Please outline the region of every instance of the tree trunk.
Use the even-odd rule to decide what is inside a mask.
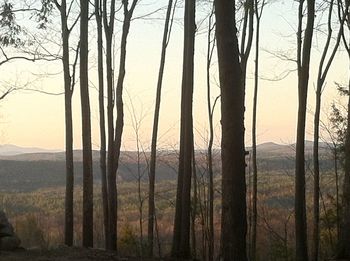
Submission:
[[[316,95],[316,106],[314,118],[314,140],[313,151],[314,173],[314,189],[313,198],[314,196],[313,203],[314,204],[313,211],[314,218],[313,229],[313,242],[312,261],[318,261],[319,245],[319,227],[320,207],[319,203],[320,195],[320,187],[319,164],[319,123],[320,119],[321,99],[321,90],[322,86],[317,86]]]
[[[84,0],[80,0],[81,13],[80,18],[80,83],[81,101],[82,123],[82,134],[83,156],[83,247],[93,247],[93,184],[92,161],[91,131],[90,106],[89,95],[88,64],[88,15],[89,17],[88,8],[89,2]]]
[[[101,181],[101,187],[102,201],[104,229],[105,243],[105,247],[107,250],[108,242],[108,207],[107,184],[107,177],[106,154],[106,133],[105,126],[104,91],[104,86],[103,55],[103,37],[102,14],[102,5],[101,0],[95,0],[95,12],[97,31],[97,42],[98,60],[98,64],[99,102],[100,133],[100,159]]]
[[[157,144],[159,116],[160,112],[161,94],[165,63],[166,53],[169,37],[169,32],[171,28],[170,20],[172,11],[173,0],[169,0],[165,22],[163,37],[162,46],[161,57],[158,78],[156,96],[152,136],[151,149],[150,167],[149,174],[149,198],[148,203],[149,207],[148,212],[148,238],[149,256],[153,256],[154,242],[154,231],[155,209],[155,182],[156,160]]]
[[[340,223],[339,240],[337,255],[338,258],[346,259],[350,259],[350,94],[348,98],[347,115],[347,125],[345,141],[345,164],[344,175],[343,188],[342,207]],[[343,9],[338,9],[339,20],[343,19],[347,19],[347,29],[350,29],[349,16],[349,9],[350,1],[346,0],[345,2],[345,6],[342,5]],[[342,34],[342,39],[350,62],[350,46],[346,39],[343,29]],[[348,89],[350,92],[350,79],[348,85]]]
[[[195,261],[197,258],[197,249],[196,230],[196,222],[198,206],[198,190],[197,183],[198,185],[197,174],[196,164],[195,149],[194,144],[193,142],[192,155],[192,165],[193,185],[193,197],[191,203],[191,241],[192,253],[192,257]],[[193,136],[192,139],[193,141]]]
[[[257,111],[258,94],[259,74],[259,56],[260,34],[260,22],[265,3],[266,2],[262,0],[260,12],[258,6],[258,2],[259,1],[255,0],[255,9],[254,9],[256,20],[256,32],[255,45],[256,49],[255,58],[255,76],[254,74],[255,82],[254,87],[253,110],[252,137],[252,156],[253,178],[253,184],[252,207],[252,224],[251,247],[251,255],[252,261],[255,261],[257,258],[257,251],[256,247],[257,237],[257,221],[258,213],[257,209],[258,197],[257,193],[258,185],[257,153],[256,148],[257,144],[256,133]]]
[[[114,112],[113,114],[114,106],[114,82],[114,76],[112,60],[113,57],[112,50],[114,26],[115,4],[115,0],[110,1],[110,8],[108,11],[107,5],[107,1],[103,0],[103,19],[104,29],[106,41],[106,66],[107,88],[107,112],[108,144],[107,167],[107,183],[107,199],[108,215],[107,222],[108,226],[107,241],[107,249],[112,250],[116,250],[117,245],[116,242],[116,222],[115,224],[116,216],[116,205],[115,201],[116,195],[116,184],[114,172],[114,149],[115,151],[114,142]],[[110,17],[108,22],[108,15],[110,12]]]
[[[123,96],[122,98],[126,66],[126,53],[127,39],[130,27],[132,15],[137,3],[137,0],[134,0],[131,5],[130,10],[128,10],[128,2],[123,2],[124,13],[124,17],[122,33],[121,39],[119,68],[118,79],[116,89],[116,102],[117,116],[115,126],[113,143],[111,144],[112,150],[110,158],[110,167],[108,179],[108,187],[109,209],[109,219],[110,245],[110,249],[116,250],[117,238],[117,185],[116,181],[119,162],[121,144],[121,140],[123,131],[124,121],[124,113]]]
[[[175,216],[174,231],[172,249],[172,256],[175,258],[190,258],[190,222],[191,200],[191,185],[192,163],[193,138],[192,107],[193,88],[194,66],[194,53],[195,31],[195,0],[186,0],[185,3],[184,47],[183,64],[182,89],[181,106],[180,149],[178,177]]]
[[[342,211],[342,215],[340,229],[340,234],[339,247],[337,255],[338,258],[346,259],[350,258],[350,94],[348,100],[347,127],[345,141],[345,167],[343,188]],[[349,82],[349,91],[350,89],[350,80]]]
[[[65,102],[65,137],[66,145],[65,143],[66,175],[66,181],[65,204],[65,243],[68,247],[73,245],[73,223],[74,218],[73,203],[74,179],[73,149],[73,133],[72,110],[72,88],[71,90],[72,85],[70,73],[69,37],[70,33],[68,30],[67,23],[68,18],[66,12],[67,5],[66,0],[62,0],[61,4],[58,8],[60,13],[61,23],[61,31],[63,54],[62,59],[64,76]]]
[[[302,30],[303,6],[305,0],[299,2],[299,13],[298,42],[298,58],[297,56],[298,64],[298,99],[299,103],[298,114],[297,129],[296,152],[295,189],[295,223],[296,245],[296,261],[308,261],[307,233],[306,207],[305,192],[305,126],[307,103],[307,95],[309,75],[309,69],[314,20],[315,12],[315,0],[307,0],[307,21],[304,36],[304,43],[302,39]]]
[[[334,0],[329,3],[328,22],[328,26],[327,39],[325,44],[319,65],[317,80],[316,95],[316,105],[314,119],[314,145],[313,150],[314,172],[314,212],[313,237],[312,260],[317,261],[319,257],[319,249],[320,231],[319,227],[320,211],[320,207],[319,203],[320,197],[320,181],[319,158],[319,127],[320,121],[321,103],[322,89],[327,75],[334,58],[339,46],[343,29],[344,18],[340,23],[340,28],[336,40],[335,45],[328,59],[327,56],[330,44],[332,37],[332,18],[333,12]]]
[[[212,33],[214,28],[213,24],[214,8],[213,4],[209,20],[207,42],[207,65],[206,70],[207,92],[207,101],[208,119],[209,127],[208,154],[207,159],[209,180],[208,185],[208,223],[207,227],[208,233],[208,260],[210,261],[214,260],[214,178],[213,165],[212,150],[214,137],[213,114],[217,99],[214,101],[213,108],[211,102],[211,94],[210,71],[211,63],[215,45],[214,39],[212,43]]]
[[[242,70],[239,59],[239,50],[235,20],[235,0],[215,0],[217,49],[218,53],[220,83],[221,89],[221,113],[222,135],[221,151],[222,163],[222,200],[221,235],[221,255],[223,260],[232,261],[247,261],[246,246],[247,221],[246,219],[246,192],[245,169],[244,125],[244,90]]]

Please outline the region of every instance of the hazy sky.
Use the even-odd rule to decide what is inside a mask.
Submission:
[[[164,17],[164,11],[152,17],[156,19],[139,19],[132,22],[127,49],[127,68],[124,97],[126,118],[123,139],[123,148],[130,150],[135,149],[135,132],[132,126],[132,104],[138,121],[142,119],[140,129],[140,139],[144,148],[148,150],[152,126],[156,84],[158,72],[163,24],[163,20],[157,18]],[[0,144],[8,143],[24,146],[33,146],[54,149],[64,149],[64,96],[53,96],[30,92],[17,92],[0,102]],[[258,123],[258,143],[270,141],[280,143],[293,143],[295,139],[297,104],[296,74],[293,73],[281,81],[260,80]],[[262,20],[261,45],[261,74],[263,78],[273,79],[282,73],[295,68],[295,64],[277,59],[268,52],[284,52],[295,58],[295,36],[297,4],[292,1],[282,1],[266,7]],[[179,8],[176,14],[177,20],[174,24],[166,62],[162,99],[159,138],[159,148],[177,147],[179,138],[179,119],[183,36],[181,20],[183,9]],[[31,87],[57,93],[63,90],[61,62],[46,62],[34,63],[17,61],[0,67],[1,82],[3,86],[15,84],[20,85],[27,84]],[[199,31],[196,41],[194,105],[194,118],[196,142],[198,147],[204,147],[208,126],[207,119],[205,70],[206,64],[206,22],[199,23],[206,15],[204,6],[199,6],[197,16]],[[338,97],[335,88],[334,81],[345,83],[348,78],[348,63],[342,50],[337,55],[329,75],[324,93],[323,110],[328,111],[332,101]],[[95,37],[92,36],[90,48],[90,65],[91,85],[90,91],[94,148],[99,148],[98,106],[97,102],[98,92],[92,87],[96,81]],[[308,106],[311,112],[314,106],[314,86],[319,57],[324,40],[321,33],[316,34],[314,40],[310,81]],[[249,64],[246,98],[246,143],[251,144],[251,126],[254,49],[253,47]],[[74,148],[80,148],[81,142],[79,84],[77,84],[73,99],[74,113]],[[136,11],[136,17],[160,6],[165,6],[167,1],[153,1],[143,0]],[[212,69],[212,100],[219,94],[216,54],[215,54]],[[220,105],[218,104],[215,116],[216,146],[220,145]],[[119,57],[118,49],[121,24],[117,22],[115,47],[117,65]],[[307,138],[312,140],[312,115],[309,113],[307,121]],[[96,22],[92,20],[90,24],[92,33]],[[37,76],[49,72],[49,78]],[[322,16],[318,15],[317,20],[322,22]]]

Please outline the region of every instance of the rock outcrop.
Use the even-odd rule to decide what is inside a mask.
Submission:
[[[6,214],[2,211],[0,211],[0,250],[8,251],[12,251],[20,247],[20,240],[14,232],[13,226],[10,224],[6,216]]]

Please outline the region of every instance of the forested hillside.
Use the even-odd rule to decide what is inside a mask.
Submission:
[[[350,260],[350,0],[120,0],[0,0],[0,259],[23,260],[24,255],[39,260],[139,260],[307,261]]]

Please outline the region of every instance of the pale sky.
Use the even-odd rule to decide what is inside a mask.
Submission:
[[[135,150],[135,133],[132,129],[130,96],[138,119],[143,118],[140,129],[140,138],[145,150],[149,148],[151,135],[156,85],[158,72],[163,25],[163,20],[155,19],[137,20],[132,22],[127,49],[127,67],[124,97],[126,119],[123,137],[123,149]],[[0,103],[0,144],[10,143],[15,145],[56,149],[64,149],[64,96],[52,96],[30,92],[15,92]],[[297,75],[293,73],[282,81],[260,80],[258,122],[257,126],[258,142],[295,143],[297,103]],[[278,60],[264,50],[289,52],[292,58],[295,53],[291,50],[295,49],[296,36],[292,29],[296,27],[297,3],[289,3],[295,1],[282,1],[267,7],[263,13],[261,35],[261,76],[272,79],[286,70],[294,68],[294,64]],[[176,15],[179,19],[174,25],[166,61],[161,109],[159,140],[159,148],[169,148],[176,147],[179,139],[180,91],[181,85],[183,36],[181,20],[183,9],[179,8]],[[63,91],[63,76],[60,62],[40,62],[36,63],[17,61],[0,66],[0,83],[5,84],[15,84],[22,85],[31,81],[30,87],[58,93]],[[207,119],[205,70],[206,46],[205,22],[200,27],[201,34],[197,34],[196,43],[194,100],[194,119],[196,143],[198,148],[204,148],[208,126]],[[338,97],[335,88],[334,81],[345,83],[348,78],[348,62],[342,50],[337,55],[329,75],[324,93],[323,110],[328,111],[332,101]],[[255,52],[253,47],[249,64],[246,94],[246,145],[251,144],[251,125],[253,82],[253,65]],[[309,92],[309,109],[314,110],[314,86],[320,52],[324,39],[318,32],[314,39],[314,47],[312,51],[312,61]],[[77,84],[73,99],[74,113],[74,148],[81,148],[81,129],[79,84]],[[92,141],[95,148],[99,148],[99,138],[97,92],[92,86],[90,92],[93,136]],[[136,17],[162,5],[166,6],[166,1],[153,1],[143,0],[136,11]],[[95,38],[93,36],[90,47],[90,73],[92,85],[96,82]],[[212,70],[212,95],[213,101],[220,91],[216,85],[218,78],[216,56],[215,52]],[[218,104],[215,116],[216,146],[220,145],[220,104]],[[118,49],[121,23],[116,23],[116,64],[118,64],[119,56]],[[307,120],[307,138],[312,140],[312,115],[310,113]],[[198,7],[197,23],[206,15],[203,7]],[[51,77],[37,77],[45,72],[49,72]],[[96,22],[92,19],[90,26],[92,32]],[[164,11],[154,17],[164,17]],[[317,19],[323,20],[319,15]]]

